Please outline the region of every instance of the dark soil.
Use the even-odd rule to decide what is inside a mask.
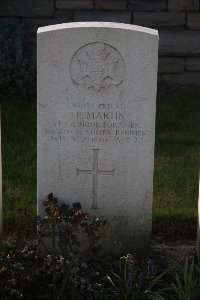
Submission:
[[[151,254],[155,259],[155,261],[160,261],[165,266],[166,266],[173,262],[183,263],[186,257],[193,259],[196,255],[196,249],[197,227],[197,222],[193,220],[176,220],[170,219],[168,220],[157,220],[153,222],[152,235],[151,250]]]
[[[153,231],[152,235],[153,239],[157,241],[158,242],[165,242],[167,243],[179,241],[182,242],[195,241],[197,236],[197,222],[192,219],[193,220],[176,220],[171,219],[167,220],[159,220],[153,222],[153,226],[152,231]]]

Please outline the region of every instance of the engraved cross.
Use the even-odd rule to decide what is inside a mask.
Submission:
[[[99,149],[93,149],[93,169],[89,170],[81,170],[77,168],[77,174],[92,174],[93,176],[93,194],[92,205],[91,209],[97,209],[97,198],[98,180],[98,175],[114,175],[114,169],[109,171],[110,170],[100,170],[98,167],[98,157]]]

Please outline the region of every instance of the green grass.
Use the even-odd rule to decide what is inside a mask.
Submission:
[[[156,137],[155,158],[154,185],[154,202],[153,211],[154,219],[166,218],[189,219],[195,219],[197,212],[198,184],[198,180],[200,165],[200,92],[189,92],[185,91],[178,94],[159,96],[157,103]],[[11,220],[17,215],[16,210],[18,207],[22,207],[30,200],[29,208],[32,215],[36,214],[36,104],[31,104],[23,105],[19,103],[4,103],[2,109],[2,143],[3,165],[3,183],[4,217],[5,221]]]
[[[176,95],[167,95],[158,97],[157,106],[156,136],[155,159],[154,184],[154,203],[153,212],[155,218],[171,217],[173,218],[192,219],[196,218],[197,210],[198,188],[198,181],[200,165],[200,92],[183,91]]]
[[[2,157],[3,179],[3,211],[4,221],[16,219],[17,209],[21,207],[24,208],[24,204],[30,200],[29,210],[32,215],[36,214],[36,105],[31,103],[24,105],[14,102],[16,103],[3,103],[2,108]]]

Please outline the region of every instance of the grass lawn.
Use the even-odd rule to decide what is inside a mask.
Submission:
[[[154,198],[153,213],[154,219],[172,218],[179,219],[195,219],[197,212],[198,184],[198,175],[200,163],[200,92],[191,92],[191,90],[176,94],[160,95],[157,102],[156,136],[155,159],[154,186]],[[10,222],[17,219],[18,212],[18,208],[23,208],[28,201],[28,208],[31,215],[36,215],[36,104],[4,103],[2,106],[2,145],[3,167],[3,192],[4,222]]]
[[[25,105],[20,103],[2,103],[2,157],[3,179],[3,212],[4,222],[16,220],[18,213],[18,209],[26,207],[23,205],[29,201],[31,202],[28,206],[29,212],[32,216],[36,214],[36,182],[37,184],[36,175],[36,104],[32,104],[30,103]]]
[[[196,219],[197,213],[198,185],[198,181],[200,166],[200,92],[191,92],[191,90],[172,95],[158,96],[157,105],[156,135],[155,158],[154,185],[154,199],[153,212],[154,218],[158,218],[169,217],[181,219]]]

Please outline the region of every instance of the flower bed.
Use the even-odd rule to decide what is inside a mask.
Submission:
[[[37,219],[38,229],[36,233],[36,223],[26,227],[18,237],[14,237],[4,240],[0,246],[0,299],[4,300],[9,299],[71,299],[75,300],[98,299],[177,299],[198,300],[200,293],[200,267],[195,254],[195,244],[189,243],[187,247],[180,244],[168,245],[153,243],[151,256],[145,259],[139,259],[127,253],[117,261],[109,257],[102,257],[99,251],[101,247],[100,241],[101,235],[101,228],[107,222],[91,216],[86,212],[82,211],[80,203],[75,203],[72,208],[64,204],[60,205],[53,194],[49,194],[48,198],[44,203],[46,217]],[[75,253],[74,249],[80,246],[80,242],[78,233],[80,228],[90,241],[87,254],[81,255]],[[46,251],[43,255],[37,251],[43,246]],[[57,236],[63,237],[61,243],[56,242]],[[50,244],[48,248],[44,241],[48,237]]]

